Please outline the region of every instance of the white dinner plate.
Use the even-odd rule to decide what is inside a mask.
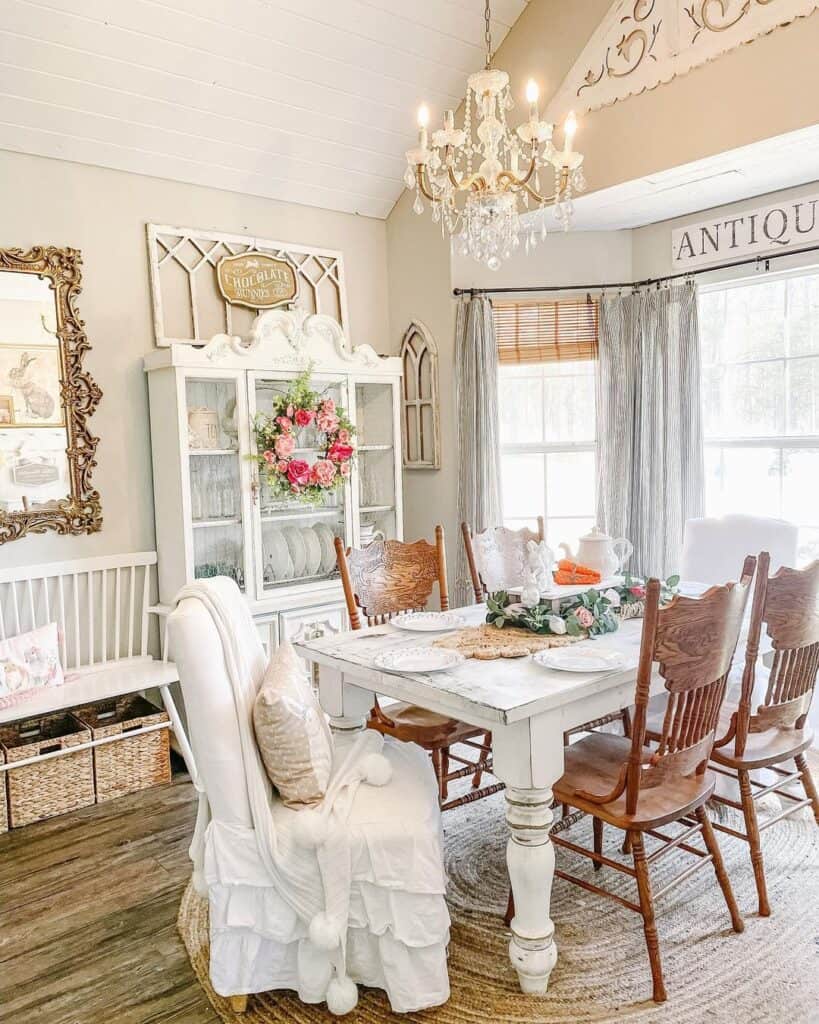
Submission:
[[[292,561],[286,541],[280,530],[276,528],[271,528],[268,541],[272,557],[272,563],[276,581],[280,581],[292,579],[294,574]]]
[[[393,672],[430,673],[445,671],[456,667],[464,661],[464,656],[455,651],[433,647],[423,647],[419,646],[392,651],[385,651],[375,657],[374,664],[377,668]]]
[[[563,671],[584,673],[589,672],[610,672],[625,668],[627,661],[622,653],[603,650],[595,650],[593,646],[584,647],[566,647],[543,650],[533,655],[533,660],[544,667]]]
[[[305,545],[306,555],[305,575],[310,576],[318,575],[322,560],[322,548],[317,534],[312,527],[306,527],[302,529],[302,535]]]
[[[465,626],[465,620],[459,615],[449,612],[404,612],[390,620],[391,624],[399,628],[412,631],[427,632],[441,631],[458,628]]]
[[[322,556],[320,566],[320,571],[325,574],[331,572],[334,568],[336,564],[336,554],[334,544],[334,533],[325,523],[317,523],[314,527],[315,532],[318,537],[321,547]]]
[[[307,558],[307,552],[304,540],[300,528],[293,526],[283,527],[282,532],[287,545],[290,557],[292,561],[294,578],[299,578],[305,575],[305,569]]]

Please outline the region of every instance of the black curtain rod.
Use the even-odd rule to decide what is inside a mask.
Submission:
[[[819,245],[811,245],[803,248],[744,259],[677,273],[662,277],[650,278],[639,281],[598,284],[547,286],[481,288],[453,288],[453,296],[470,295],[470,296],[513,293],[578,291],[579,292],[599,291],[646,287],[653,285],[736,267],[764,264],[767,272],[771,260],[791,256],[795,256],[819,251]]]

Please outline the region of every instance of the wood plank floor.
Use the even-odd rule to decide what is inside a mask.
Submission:
[[[178,905],[192,868],[187,855],[196,811],[195,793],[186,776],[176,776],[173,784],[86,809],[0,836],[0,1023],[8,1024],[219,1024],[195,978],[175,927]]]

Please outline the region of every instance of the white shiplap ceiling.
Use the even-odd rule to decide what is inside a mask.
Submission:
[[[260,196],[385,218],[403,189],[404,151],[414,143],[414,114],[421,99],[429,103],[434,121],[462,99],[467,75],[483,66],[483,21],[482,0],[226,0],[0,0],[0,148],[88,163]],[[529,0],[493,0],[493,43],[496,48]]]

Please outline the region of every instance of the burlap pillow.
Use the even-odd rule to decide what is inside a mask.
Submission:
[[[297,809],[321,802],[326,792],[330,777],[333,752],[332,738],[323,713],[307,677],[304,663],[289,643],[284,643],[273,653],[254,705],[253,718],[257,743],[268,775],[286,805]]]

